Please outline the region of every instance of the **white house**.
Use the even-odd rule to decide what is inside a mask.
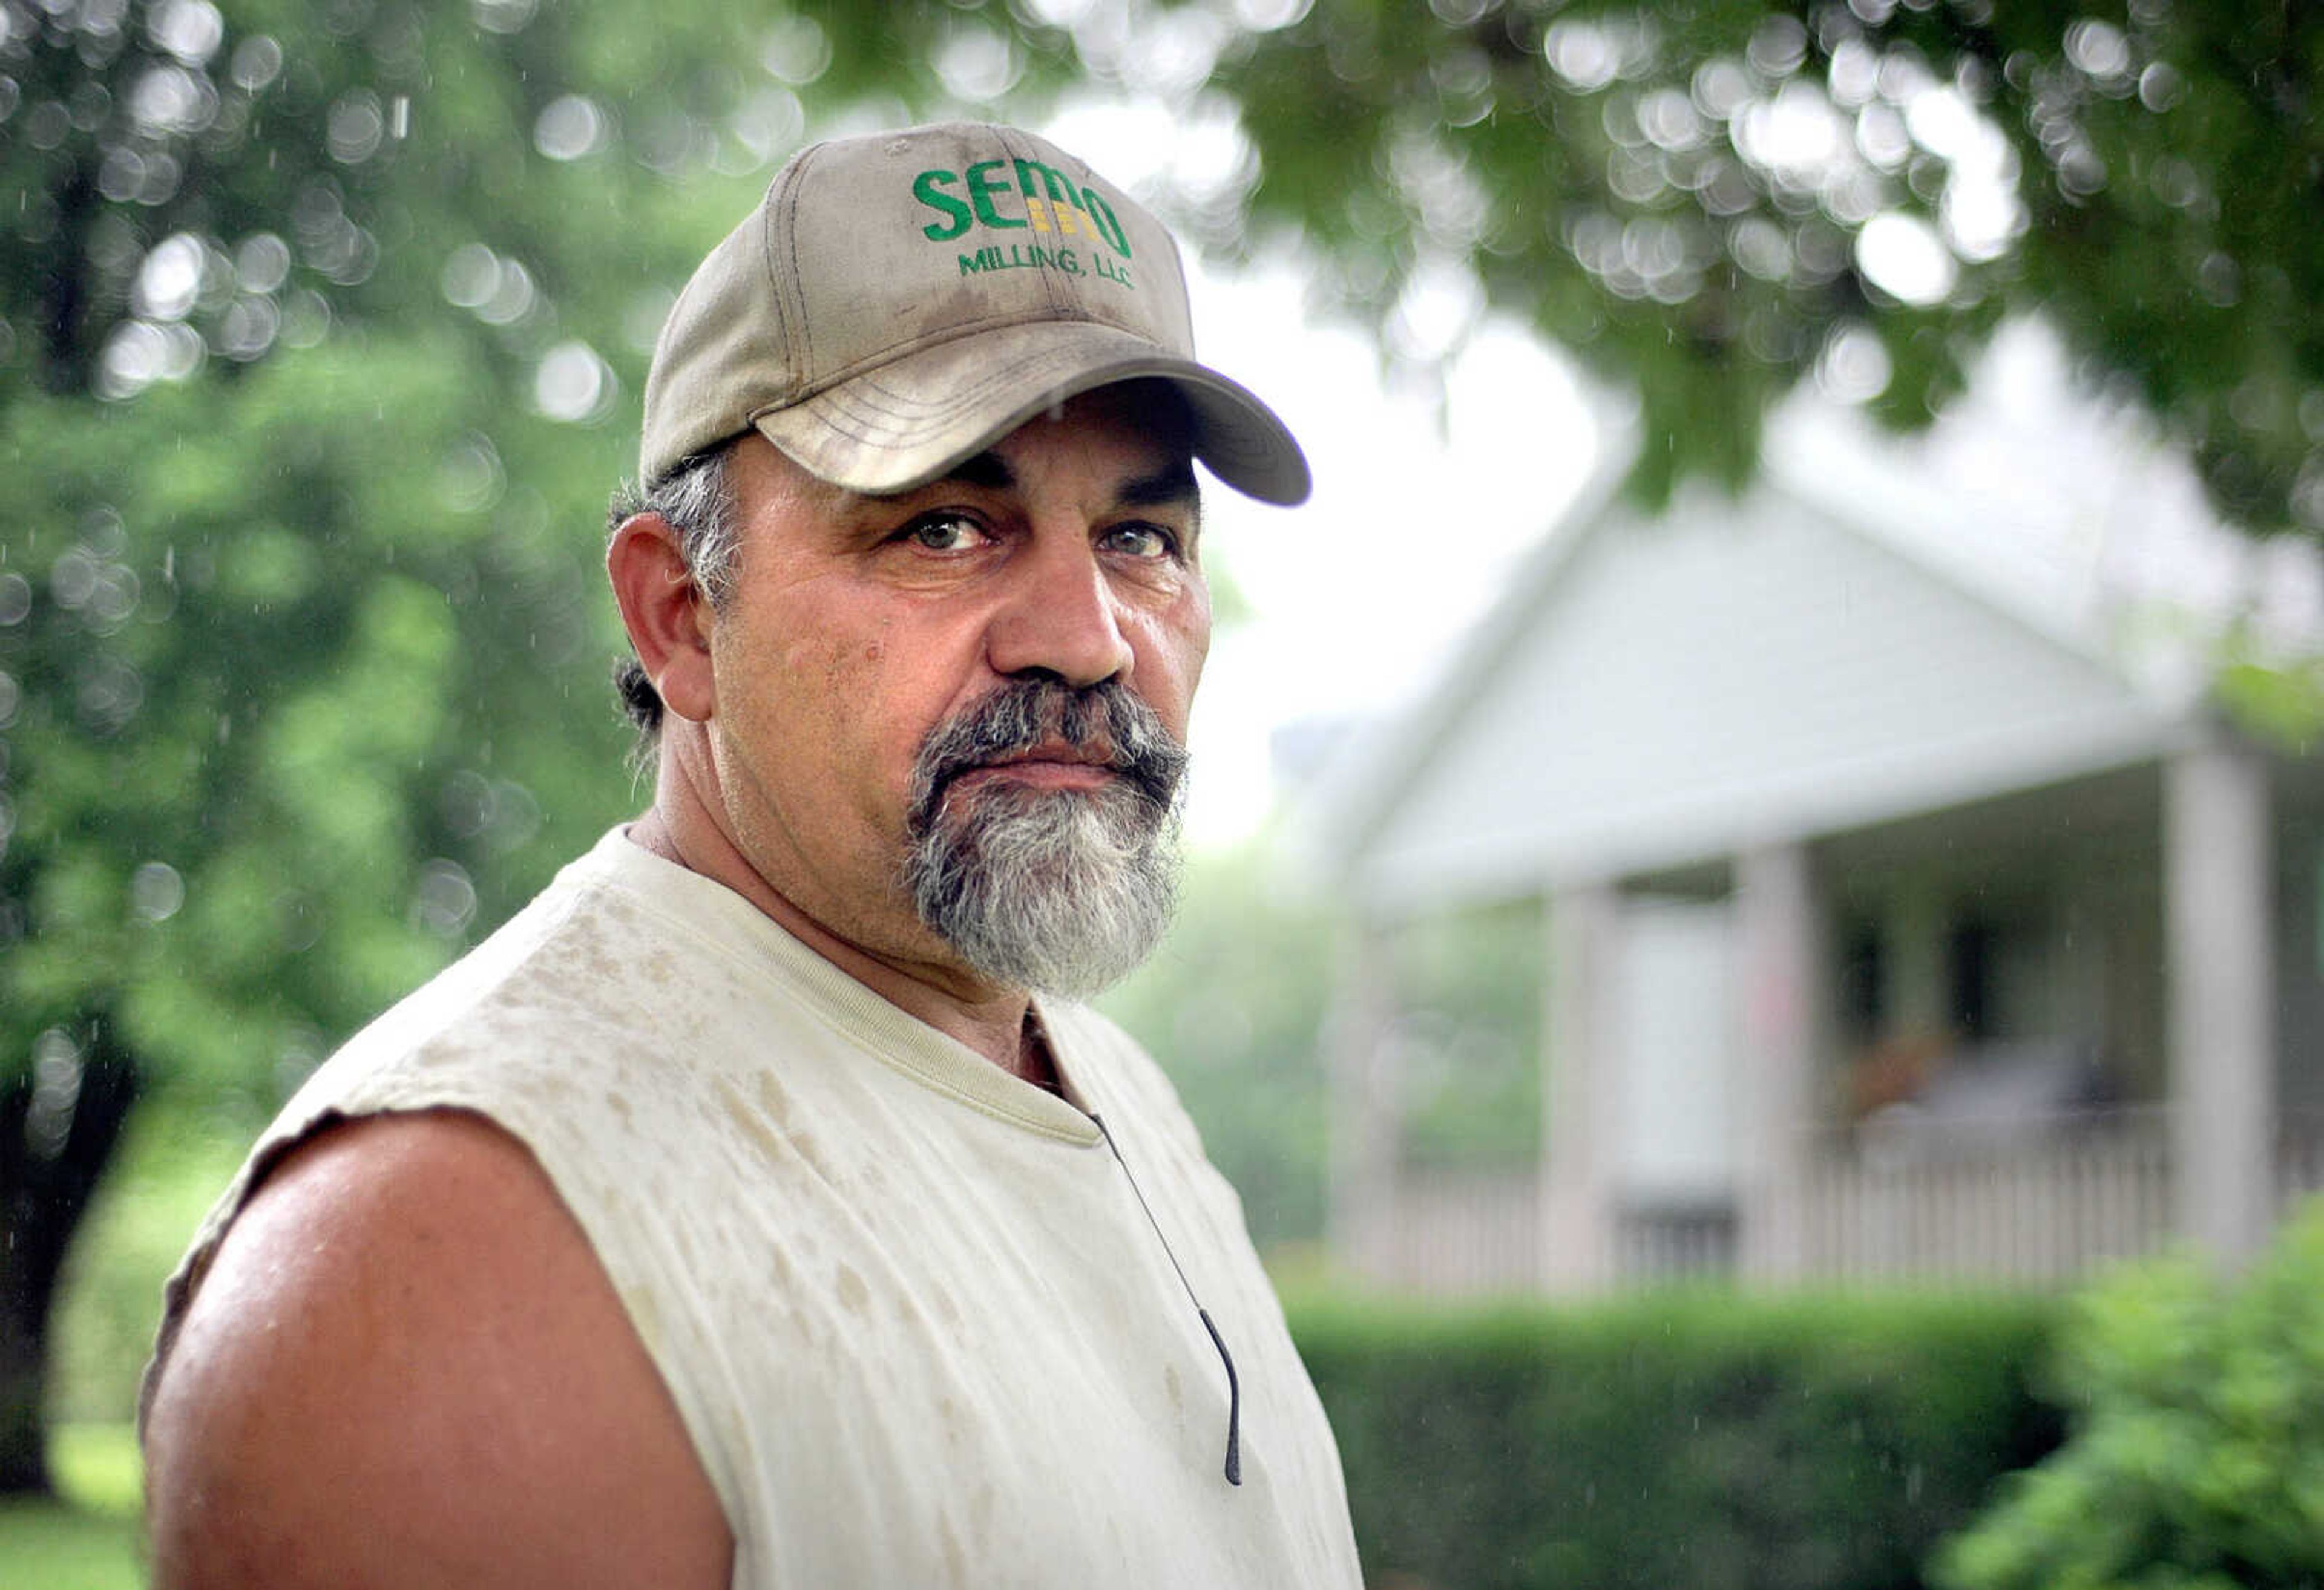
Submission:
[[[2317,601],[2303,547],[2253,556],[2200,519],[2192,484],[2164,457],[2126,447],[2118,424],[2063,408],[2055,383],[2016,424],[1992,402],[1911,449],[1879,445],[1842,421],[1795,414],[1771,444],[1764,478],[1739,500],[1705,491],[1647,517],[1598,492],[1545,543],[1431,692],[1342,758],[1319,790],[1321,850],[1374,938],[1412,915],[1521,897],[1546,903],[1542,1154],[1536,1174],[1469,1178],[1402,1169],[1384,1035],[1394,1005],[1360,933],[1350,987],[1366,992],[1335,1037],[1334,1245],[1342,1262],[1387,1283],[1588,1290],[1674,1272],[1717,1271],[1764,1282],[1887,1276],[2051,1282],[2181,1235],[2231,1260],[2261,1242],[2287,1197],[2324,1181],[2324,760],[2259,743],[2231,727],[2209,689],[2225,612],[2273,631],[2304,631]],[[2157,611],[2192,631],[2158,635]]]

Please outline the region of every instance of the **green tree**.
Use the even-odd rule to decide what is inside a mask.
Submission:
[[[1408,1165],[1532,1166],[1538,1153],[1541,1118],[1541,1009],[1548,961],[1540,905],[1522,901],[1425,917],[1401,924],[1389,939],[1388,961],[1397,980],[1397,1023],[1392,1034],[1404,1095],[1401,1157]]]
[[[1278,885],[1265,854],[1256,848],[1196,857],[1190,862],[1180,919],[1156,956],[1102,1001],[1103,1007],[1156,1053],[1204,1135],[1206,1153],[1239,1191],[1254,1239],[1263,1250],[1317,1240],[1324,1227],[1326,1099],[1320,1045],[1333,978],[1333,922],[1320,903],[1296,896]]]
[[[1213,83],[1233,98],[1258,160],[1248,203],[1262,226],[1293,230],[1328,262],[1328,288],[1389,334],[1414,284],[1451,271],[1641,400],[1640,483],[1654,492],[1683,473],[1748,473],[1767,402],[1820,365],[1888,367],[1877,410],[1898,424],[1922,424],[1960,387],[1963,364],[2005,313],[2038,311],[2058,328],[2096,386],[2139,398],[2189,445],[2223,510],[2255,528],[2324,528],[2324,236],[2319,233],[2324,165],[2324,15],[2312,6],[2057,0],[1677,0],[1650,5],[1434,0],[1428,6],[1319,0],[1286,27],[1224,43]]]
[[[917,44],[879,7],[646,9],[521,0],[0,0],[0,441],[11,467],[0,491],[0,1492],[45,1488],[42,1397],[52,1296],[62,1258],[137,1097],[258,1119],[339,1038],[501,919],[632,800],[604,666],[620,645],[595,555],[604,493],[634,456],[634,399],[659,318],[688,271],[812,127],[891,90],[933,102],[940,17],[919,16]]]
[[[1204,244],[1230,253],[1290,237],[1317,262],[1319,296],[1359,313],[1413,357],[1441,351],[1410,322],[1416,288],[1465,280],[1641,400],[1640,483],[1748,473],[1766,405],[1820,365],[1887,369],[1878,410],[1902,425],[1923,422],[1959,386],[1964,363],[2004,313],[2036,310],[2057,326],[2097,386],[2135,394],[2186,440],[2232,519],[2324,533],[2324,263],[2316,203],[2324,176],[2324,16],[2305,4],[2220,6],[2174,0],[1664,0],[1651,6],[1591,0],[1036,0],[804,6],[751,21],[715,8],[620,9],[514,0],[400,5],[236,0],[228,26],[205,0],[14,0],[0,51],[0,121],[19,247],[0,264],[0,313],[51,385],[87,381],[131,311],[151,249],[184,230],[217,244],[196,319],[233,358],[264,345],[239,302],[272,278],[264,248],[229,291],[225,266],[262,234],[290,242],[294,282],[343,303],[379,271],[425,294],[441,260],[406,243],[457,216],[476,232],[545,246],[516,254],[565,305],[564,269],[591,217],[635,242],[678,185],[638,178],[758,170],[798,139],[805,102],[906,115],[962,106],[1030,115],[1068,81],[1160,95],[1199,118],[1227,110],[1250,155],[1223,188],[1178,197],[1179,219]]]
[[[0,208],[14,234],[0,266],[0,1491],[43,1488],[42,1384],[57,1269],[137,1095],[260,1117],[332,1043],[505,914],[629,800],[604,665],[617,644],[595,556],[604,493],[630,459],[635,426],[614,423],[667,297],[806,124],[799,97],[756,61],[762,41],[737,17],[537,8],[528,0],[436,5],[72,0],[0,10]],[[819,33],[791,40],[802,78],[825,73],[832,53]],[[612,108],[638,79],[659,86],[624,127]]]
[[[1328,1189],[1329,1044],[1340,966],[1336,903],[1285,882],[1265,836],[1233,850],[1195,854],[1187,869],[1183,911],[1158,953],[1102,1001],[1105,1010],[1148,1046],[1168,1072],[1213,1160],[1240,1192],[1252,1235],[1264,1252],[1315,1244],[1323,1237]],[[1412,1164],[1530,1164],[1537,1150],[1540,1117],[1538,1008],[1545,956],[1538,908],[1526,904],[1422,919],[1391,935],[1382,971],[1392,979],[1405,1159]]]
[[[9,846],[0,859],[0,1031],[30,1064],[0,1125],[9,1204],[7,1413],[17,1483],[38,1484],[40,1367],[54,1266],[137,1089],[258,1117],[335,1042],[512,908],[624,801],[621,731],[594,683],[612,646],[591,576],[598,488],[616,464],[605,442],[541,418],[512,419],[471,347],[428,343],[298,353],[233,383],[158,388],[133,416],[69,398],[19,400],[0,416],[0,510],[13,528],[0,576],[0,676],[7,680]]]

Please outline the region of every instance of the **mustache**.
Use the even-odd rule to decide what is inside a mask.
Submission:
[[[1056,678],[1038,676],[1012,680],[929,731],[916,756],[909,817],[914,835],[932,831],[951,783],[967,772],[1016,758],[1047,741],[1059,740],[1079,752],[1101,751],[1102,762],[1159,813],[1170,810],[1187,766],[1188,756],[1151,707],[1115,678],[1078,689]]]

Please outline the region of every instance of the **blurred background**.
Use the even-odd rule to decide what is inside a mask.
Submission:
[[[1195,723],[1185,910],[1165,951],[1103,1004],[1159,1056],[1244,1204],[1341,1437],[1367,1572],[1381,1586],[2296,1585],[2324,1576],[2324,1234],[2300,1201],[2324,1180],[2324,17],[2299,4],[1959,0],[1182,0],[631,7],[585,0],[0,0],[0,1575],[12,1585],[138,1583],[132,1405],[164,1276],[258,1127],[342,1037],[483,935],[642,797],[606,676],[621,641],[597,559],[606,494],[632,464],[644,363],[675,290],[794,149],[814,137],[961,114],[1035,125],[1147,200],[1187,242],[1203,354],[1280,409],[1316,465],[1315,500],[1289,513],[1213,492],[1206,549],[1222,620]]]

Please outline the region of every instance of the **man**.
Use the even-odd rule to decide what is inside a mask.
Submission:
[[[687,286],[663,332],[645,394],[641,504],[618,510],[607,568],[635,653],[622,693],[653,744],[656,796],[491,940],[355,1038],[292,1101],[208,1223],[171,1291],[143,1417],[158,1585],[1280,1585],[1355,1583],[1357,1566],[1331,1436],[1226,1190],[1150,1061],[1078,1004],[1149,950],[1167,917],[1179,749],[1209,633],[1193,459],[1262,500],[1303,498],[1306,465],[1280,422],[1244,390],[1195,363],[1175,245],[1156,220],[1067,153],[1012,128],[953,124],[816,145],[797,158]]]

